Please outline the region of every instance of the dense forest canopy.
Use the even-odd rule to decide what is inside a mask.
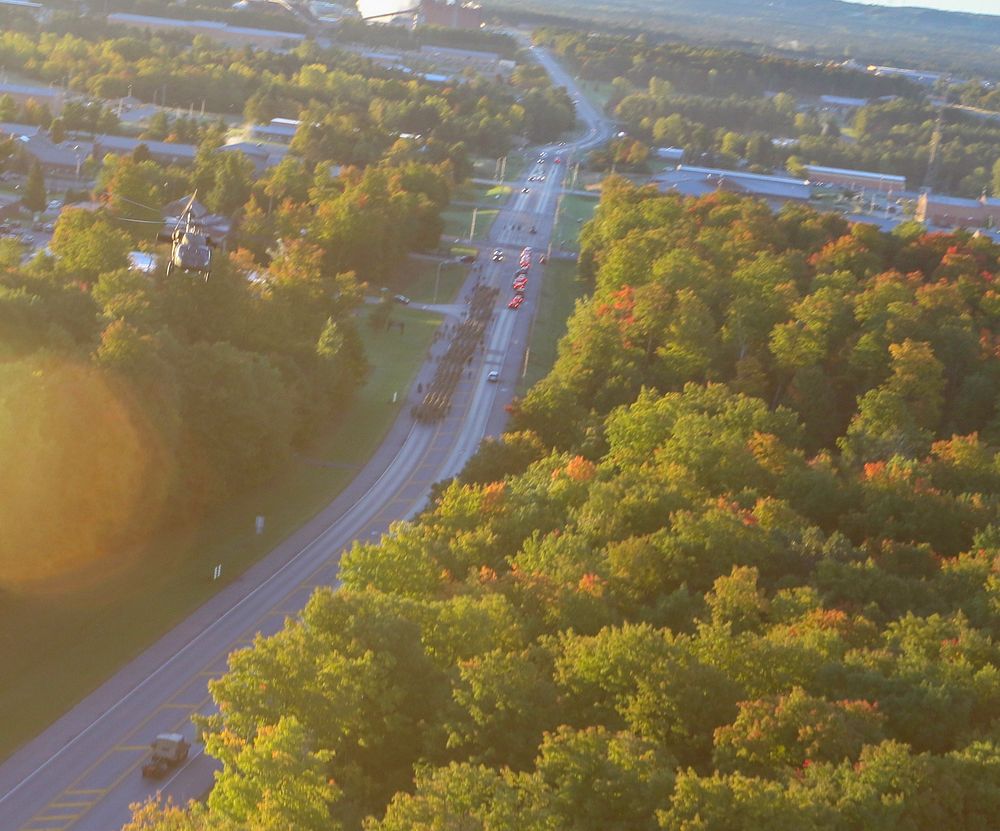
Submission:
[[[1000,812],[1000,648],[1000,464],[998,246],[965,234],[929,234],[906,224],[891,235],[795,206],[774,217],[764,204],[723,194],[690,201],[612,180],[584,234],[581,273],[593,292],[577,306],[553,370],[517,407],[509,433],[483,449],[416,522],[399,524],[378,544],[358,543],[342,559],[340,591],[321,590],[283,631],[231,656],[229,673],[211,686],[221,713],[204,721],[209,751],[224,763],[207,805],[190,809],[142,807],[130,829],[330,828],[413,831],[444,828],[732,831],[787,829],[989,829]]]

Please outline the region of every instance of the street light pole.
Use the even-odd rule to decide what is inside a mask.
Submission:
[[[439,288],[439,283],[443,266],[458,262],[458,260],[452,259],[441,260],[437,268],[433,300],[433,304],[437,304]]]

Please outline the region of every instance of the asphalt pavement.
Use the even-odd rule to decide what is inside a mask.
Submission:
[[[545,269],[537,259],[550,243],[557,201],[566,173],[581,153],[609,138],[612,129],[579,91],[570,76],[543,50],[531,49],[536,58],[577,100],[583,131],[563,146],[553,145],[537,149],[548,154],[545,164],[530,164],[498,216],[457,304],[437,307],[445,326],[459,322],[464,315],[464,301],[478,279],[501,289],[482,353],[459,385],[450,415],[436,424],[416,423],[405,410],[361,473],[331,505],[0,766],[0,831],[115,831],[131,817],[129,806],[159,791],[179,802],[202,796],[210,789],[216,764],[196,741],[190,717],[213,711],[206,684],[226,671],[228,653],[279,630],[287,617],[297,615],[317,586],[336,584],[340,554],[356,540],[376,540],[394,522],[410,518],[423,508],[433,483],[457,474],[485,436],[501,433],[521,370]],[[139,770],[155,734],[178,731],[194,742],[188,762],[157,783],[143,779]],[[524,305],[518,311],[506,308],[519,252],[528,244],[536,251]],[[416,383],[427,384],[447,346],[447,338],[439,338],[408,395],[416,403]],[[494,247],[505,251],[504,262],[491,262]],[[545,182],[528,182],[529,175],[545,175]],[[497,383],[486,380],[491,370],[500,372]]]

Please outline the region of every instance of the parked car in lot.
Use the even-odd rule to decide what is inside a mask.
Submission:
[[[407,296],[401,294],[397,294],[393,297],[394,301],[404,305],[408,305],[411,301]]]

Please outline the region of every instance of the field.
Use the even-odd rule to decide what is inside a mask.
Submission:
[[[517,178],[525,169],[527,165],[527,157],[522,153],[514,151],[508,155],[505,172],[505,180],[509,182]],[[496,173],[497,159],[480,158],[473,162],[473,177],[493,179]]]
[[[452,205],[442,213],[445,225],[443,236],[444,240],[468,240],[471,229],[474,207],[470,205],[453,205]],[[480,208],[477,213],[474,240],[481,241],[488,239],[491,228],[499,213],[499,208]]]
[[[469,181],[459,186],[452,195],[453,201],[464,202],[472,202],[484,206],[490,206],[512,193],[513,189],[509,184],[484,184]]]
[[[558,342],[566,332],[566,323],[574,308],[576,301],[585,294],[585,288],[576,278],[576,262],[565,260],[553,260],[546,267],[546,273],[542,285],[537,314],[533,324],[525,373],[519,385],[520,395],[548,373],[556,359]]]
[[[119,578],[101,581],[99,589],[89,594],[31,599],[10,594],[0,596],[0,660],[4,668],[0,697],[0,711],[7,715],[0,726],[0,759],[41,729],[221,588],[210,579],[214,565],[223,565],[223,584],[232,580],[331,501],[347,485],[377,447],[404,404],[391,404],[394,392],[404,397],[439,324],[436,315],[398,306],[392,318],[405,323],[405,332],[375,333],[362,322],[360,328],[373,369],[368,381],[338,420],[272,481],[227,503],[192,527],[178,528],[141,552],[142,566]],[[258,514],[267,516],[264,535],[255,536],[254,521]]]
[[[394,294],[402,294],[417,303],[435,303],[435,286],[438,276],[438,261],[411,256],[398,276],[387,282],[386,287]],[[436,301],[442,303],[451,302],[468,275],[469,265],[450,263],[441,268]]]
[[[577,251],[580,231],[584,223],[590,220],[598,203],[598,198],[568,194],[563,197],[558,222],[553,237],[555,244],[569,250]]]

